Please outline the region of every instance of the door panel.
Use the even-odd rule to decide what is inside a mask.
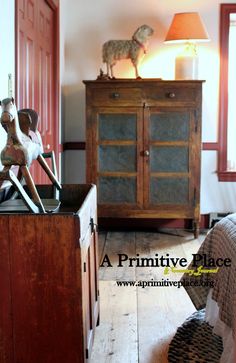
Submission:
[[[100,145],[98,150],[99,154],[99,170],[102,172],[135,172],[137,169],[137,165],[136,146],[132,145],[133,146],[119,145]]]
[[[99,114],[99,140],[130,140],[134,141],[137,140],[137,133],[136,114],[111,114],[113,115],[109,114]]]
[[[98,191],[98,200],[100,204],[107,204],[111,205],[118,204],[125,204],[123,203],[134,205],[137,203],[137,181],[136,177],[121,177],[109,176],[105,177],[103,176],[99,178]]]
[[[190,117],[189,113],[179,111],[175,112],[171,111],[172,112],[158,113],[151,113],[150,118],[150,132],[149,136],[151,141],[188,141],[189,137],[189,117]]]
[[[169,146],[150,146],[150,172],[176,172],[178,173],[183,172],[189,172],[189,148],[185,146],[173,146],[167,145]]]
[[[158,205],[162,204],[166,204],[170,205],[171,204],[184,205],[188,204],[189,198],[189,182],[188,178],[184,177],[174,177],[170,178],[166,177],[150,177],[150,203]]]
[[[58,131],[59,127],[58,112],[58,104],[57,81],[58,77],[57,58],[57,52],[58,30],[56,24],[56,10],[50,7],[46,0],[23,0],[16,3],[17,33],[17,103],[18,109],[25,108],[32,108],[38,113],[40,118],[39,127],[45,152],[54,150],[58,162]],[[36,161],[31,167],[31,172],[36,182],[46,184],[50,182],[45,173]]]

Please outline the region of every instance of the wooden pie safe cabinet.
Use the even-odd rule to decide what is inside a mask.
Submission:
[[[139,80],[124,79],[120,80],[107,80],[85,81],[86,89],[86,110],[87,128],[86,146],[87,182],[96,184],[98,188],[98,217],[126,218],[192,219],[194,223],[194,233],[196,238],[199,232],[200,208],[200,176],[202,81],[166,81],[154,79],[145,79]]]
[[[59,211],[53,214],[5,213],[0,213],[0,353],[0,363],[84,363],[89,361],[95,330],[99,317],[98,263],[96,226],[97,220],[96,187],[92,185],[63,185],[60,195],[61,206]],[[53,191],[51,186],[36,187],[43,198],[52,198]]]

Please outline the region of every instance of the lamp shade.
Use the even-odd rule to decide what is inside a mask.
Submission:
[[[207,32],[201,19],[197,12],[189,12],[187,13],[178,13],[174,15],[173,19],[166,37],[164,42],[173,42],[204,41],[208,41],[209,39]]]

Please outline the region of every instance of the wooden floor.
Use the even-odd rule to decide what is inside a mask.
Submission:
[[[169,257],[185,257],[190,263],[192,253],[196,253],[205,235],[201,235],[198,239],[194,239],[191,233],[173,230],[160,233],[128,232],[116,232],[100,233],[99,238],[100,261],[107,254],[113,267],[100,267],[100,286],[101,310],[100,325],[97,329],[90,363],[167,363],[168,346],[178,326],[182,324],[185,319],[195,311],[194,307],[183,287],[157,287],[117,286],[116,281],[149,281],[166,279],[173,280],[179,280],[182,275],[174,273],[165,276],[163,267],[117,267],[118,261],[118,254],[124,253],[131,257],[147,257],[164,256],[169,252]]]

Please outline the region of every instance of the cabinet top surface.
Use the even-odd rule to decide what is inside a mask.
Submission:
[[[97,85],[95,84],[108,85],[114,85],[119,83],[124,84],[131,84],[140,85],[148,83],[151,84],[166,84],[170,83],[179,84],[186,84],[184,85],[191,84],[201,84],[205,82],[205,80],[165,80],[158,78],[154,78],[134,79],[130,78],[124,79],[126,78],[122,78],[120,79],[112,79],[106,80],[108,79],[88,80],[83,80],[84,85],[85,84],[90,84]]]

